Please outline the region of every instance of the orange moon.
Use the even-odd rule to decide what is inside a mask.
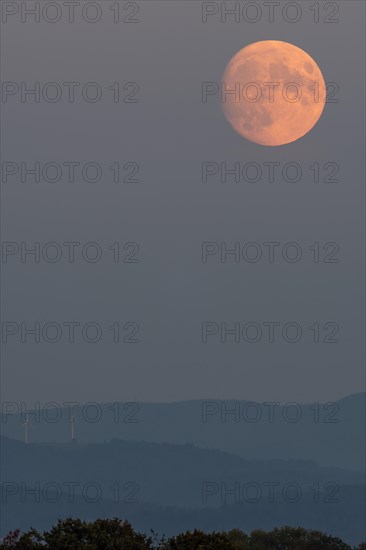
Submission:
[[[324,110],[326,97],[326,85],[321,71],[317,64],[305,51],[290,43],[274,40],[268,40],[250,44],[235,54],[226,67],[221,85],[221,99],[225,115],[232,126],[240,135],[255,143],[268,146],[279,146],[293,142],[304,136],[316,125]]]

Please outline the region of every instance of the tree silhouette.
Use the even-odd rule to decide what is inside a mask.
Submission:
[[[159,540],[156,534],[153,538],[136,532],[128,521],[123,521],[119,518],[107,519],[98,519],[92,522],[88,522],[77,519],[68,518],[60,521],[48,531],[41,533],[33,528],[22,534],[17,530],[10,532],[0,544],[0,550],[178,550],[366,550],[366,542],[362,542],[358,546],[353,548],[340,539],[315,530],[309,530],[299,527],[292,527],[286,526],[269,531],[255,530],[249,536],[237,528],[227,532],[206,533],[200,530],[188,531],[167,539],[163,538]]]

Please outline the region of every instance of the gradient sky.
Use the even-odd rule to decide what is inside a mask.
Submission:
[[[265,17],[257,23],[221,21],[217,15],[202,23],[200,2],[140,1],[139,24],[114,24],[103,0],[103,18],[93,26],[76,18],[75,23],[21,23],[19,16],[2,25],[2,81],[22,82],[99,82],[104,92],[100,102],[21,103],[17,95],[2,104],[3,120],[2,161],[20,162],[100,162],[104,176],[100,182],[21,183],[18,177],[2,183],[2,240],[20,242],[99,242],[104,256],[96,265],[83,261],[51,263],[21,262],[18,254],[3,264],[2,321],[20,322],[97,322],[103,327],[103,339],[94,345],[77,338],[77,343],[21,343],[18,334],[3,346],[3,399],[13,401],[113,401],[117,400],[168,401],[209,397],[291,401],[332,400],[364,389],[364,222],[365,218],[364,123],[365,7],[363,1],[339,1],[339,23],[314,23],[306,1],[301,3],[304,15],[298,23],[288,23],[277,16],[272,24]],[[223,116],[218,96],[201,103],[202,82],[220,82],[226,64],[239,49],[252,42],[268,39],[288,41],[308,52],[320,66],[326,81],[339,84],[339,103],[327,104],[320,122],[304,139],[280,148],[266,148],[245,140],[235,133]],[[218,336],[201,343],[201,323],[205,322],[296,321],[305,329],[301,343],[220,343]],[[305,252],[302,262],[221,263],[217,257],[202,264],[200,245],[204,242],[299,242]],[[201,163],[206,162],[298,162],[305,171],[300,183],[287,184],[279,177],[273,182],[222,184],[217,178],[201,183]],[[140,325],[140,344],[113,344],[108,326],[117,321],[134,321]],[[322,324],[333,320],[341,327],[339,344],[312,344],[307,327],[317,321]],[[115,185],[107,168],[116,161],[139,163],[141,183]],[[115,242],[140,244],[139,264],[113,264],[108,246]],[[139,104],[113,103],[108,87],[115,82],[140,84]],[[340,246],[339,263],[313,264],[308,246],[332,241]],[[312,183],[309,165],[336,162],[340,168],[340,183]]]

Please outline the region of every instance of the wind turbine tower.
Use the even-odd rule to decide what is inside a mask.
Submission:
[[[31,424],[29,420],[29,414],[27,411],[25,415],[25,420],[23,423],[23,424],[25,428],[24,439],[24,443],[28,444],[29,440],[28,435],[28,431],[29,427]]]
[[[74,410],[72,410],[72,414],[70,416],[71,437],[71,441],[74,445],[77,441],[75,437],[75,419]]]

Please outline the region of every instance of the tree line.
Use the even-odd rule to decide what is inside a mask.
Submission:
[[[157,550],[366,550],[366,542],[362,542],[357,546],[351,547],[339,538],[314,530],[285,526],[268,531],[256,530],[248,534],[238,529],[234,529],[228,532],[218,532],[206,533],[200,530],[189,531],[169,538],[160,537],[152,531],[150,536],[136,532],[128,521],[123,521],[119,518],[107,519],[99,519],[89,522],[78,519],[67,518],[59,521],[48,531],[41,532],[32,528],[22,534],[19,529],[9,532],[0,543],[0,550]]]

